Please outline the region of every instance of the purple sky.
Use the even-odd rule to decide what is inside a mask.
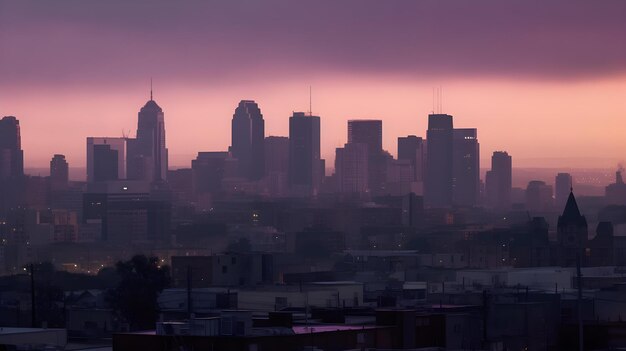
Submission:
[[[230,142],[230,118],[239,99],[257,99],[266,117],[267,134],[287,135],[287,118],[292,111],[308,109],[308,85],[314,86],[316,112],[322,116],[323,154],[331,163],[335,148],[345,143],[345,121],[351,118],[383,118],[385,147],[395,153],[395,137],[405,134],[424,135],[426,116],[432,108],[432,87],[444,85],[446,112],[454,114],[457,127],[478,127],[483,166],[493,150],[509,150],[516,161],[549,158],[579,159],[571,165],[586,165],[589,158],[602,157],[604,167],[625,159],[626,141],[620,131],[626,127],[623,97],[626,92],[626,0],[589,1],[567,0],[545,1],[466,1],[367,0],[263,1],[56,0],[52,1],[0,1],[0,115],[16,115],[21,122],[27,166],[45,166],[54,152],[66,154],[72,167],[84,165],[85,136],[120,136],[122,130],[136,130],[136,113],[145,101],[150,77],[155,79],[155,98],[164,109],[172,164],[186,166],[197,151],[225,150]],[[582,137],[598,141],[593,149],[581,144]]]

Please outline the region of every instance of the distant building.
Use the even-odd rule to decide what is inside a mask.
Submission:
[[[264,144],[265,152],[265,171],[267,187],[268,192],[272,195],[286,195],[288,191],[288,178],[287,180],[289,165],[289,137],[271,136],[267,136]]]
[[[357,143],[367,145],[368,171],[368,189],[374,194],[380,194],[384,193],[386,183],[387,163],[391,160],[387,153],[383,152],[382,143],[382,120],[348,120],[348,144],[352,144]]]
[[[556,208],[563,208],[565,205],[568,198],[570,192],[573,186],[572,176],[568,173],[558,173],[555,179],[555,204]]]
[[[623,181],[622,176],[622,169],[620,168],[615,174],[615,183],[606,186],[605,191],[605,197],[607,205],[626,205],[626,185]]]
[[[127,179],[132,180],[148,181],[149,182],[166,180],[168,167],[168,150],[166,146],[166,140],[164,118],[164,114],[161,108],[152,98],[152,92],[150,99],[140,110],[138,114],[138,125],[136,139],[128,139]]]
[[[87,137],[87,181],[90,182],[126,179],[126,153],[127,139],[114,137]]]
[[[480,193],[480,167],[479,145],[477,137],[477,129],[473,128],[468,128],[464,129],[453,129],[453,204],[457,206],[470,207],[477,206]]]
[[[424,174],[426,159],[426,143],[424,139],[413,135],[410,135],[405,137],[398,137],[398,160],[407,160],[411,163],[413,170],[413,181],[418,182],[422,182],[424,179]]]
[[[24,175],[23,152],[21,148],[21,140],[19,120],[13,116],[5,116],[0,121],[0,179],[3,179],[19,177]]]
[[[151,186],[149,182],[123,180],[94,183],[90,184],[83,196],[83,213],[82,222],[89,225],[100,225],[100,240],[118,244],[141,243],[168,243],[171,217],[171,201],[164,199],[151,197]]]
[[[236,177],[238,161],[232,158],[229,152],[199,152],[197,158],[192,161],[192,181],[194,194],[211,193],[216,193],[223,190],[223,182],[225,178]]]
[[[433,207],[448,207],[452,205],[453,195],[453,116],[445,114],[430,114],[428,117],[427,141],[428,141],[426,175],[424,189],[424,198],[426,205]]]
[[[501,210],[506,210],[510,209],[511,205],[512,179],[512,158],[506,151],[495,151],[492,156],[491,161],[491,170],[487,172],[486,176],[485,187],[486,197],[487,203],[490,207]]]
[[[337,191],[341,193],[350,193],[355,194],[368,192],[370,183],[368,182],[369,172],[368,145],[361,143],[348,143],[342,148],[336,148],[335,167],[335,173],[337,184]]]
[[[67,188],[69,179],[69,167],[64,155],[59,154],[55,154],[50,162],[50,182],[51,190],[55,191],[60,190]]]
[[[264,153],[264,143],[265,133],[263,116],[257,103],[251,100],[241,100],[235,111],[232,121],[232,133],[231,150],[233,157],[239,160],[240,174],[244,179],[255,181],[263,178],[265,169]]]
[[[303,112],[294,112],[289,121],[289,166],[288,175],[290,191],[293,195],[302,196],[316,195],[318,193],[322,178],[324,174],[323,163],[320,157],[320,117],[317,116],[307,115]]]
[[[552,186],[548,185],[542,181],[535,180],[529,182],[526,191],[526,209],[530,211],[541,212],[547,212],[552,210],[554,205],[553,198],[553,190]]]

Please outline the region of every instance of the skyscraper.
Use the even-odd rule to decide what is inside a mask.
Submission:
[[[502,210],[508,210],[511,205],[512,173],[512,158],[506,151],[495,151],[492,156],[491,163],[491,170],[487,172],[485,188],[487,197],[487,201],[490,207]]]
[[[93,181],[100,182],[118,180],[118,166],[119,156],[118,151],[112,148],[111,145],[105,144],[98,144],[93,146]]]
[[[289,165],[289,137],[271,136],[265,137],[265,169],[267,188],[270,194],[275,195],[285,195],[287,192],[288,184],[287,177]]]
[[[335,175],[337,183],[337,190],[341,193],[364,193],[368,191],[368,153],[368,148],[367,144],[359,143],[348,143],[342,148],[336,148],[335,167]]]
[[[429,114],[428,121],[427,139],[428,143],[427,152],[427,165],[424,192],[425,203],[430,206],[435,207],[447,207],[452,205],[453,183],[453,116],[445,114]]]
[[[307,115],[303,112],[294,112],[289,121],[289,172],[288,177],[290,190],[294,195],[301,196],[316,195],[319,188],[324,171],[322,165],[322,161],[320,157],[320,117],[317,116]]]
[[[69,167],[64,155],[59,154],[55,154],[50,162],[50,184],[52,190],[61,190],[67,187],[69,179]]]
[[[480,190],[479,149],[479,145],[477,137],[477,129],[471,128],[453,129],[453,204],[459,206],[477,206]]]
[[[163,111],[153,99],[151,91],[150,100],[141,108],[138,114],[138,125],[136,139],[128,139],[128,150],[127,173],[128,179],[150,181],[157,181],[166,180],[168,165],[168,150],[166,147],[166,141]]]
[[[348,123],[348,144],[358,143],[367,145],[368,171],[368,188],[374,194],[380,194],[384,192],[386,180],[387,167],[387,163],[390,159],[388,153],[384,152],[382,146],[382,120],[350,120]]]
[[[115,137],[87,137],[87,182],[124,179],[126,178],[126,155],[127,139]],[[98,149],[97,155],[95,150]]]
[[[419,182],[423,181],[425,164],[425,142],[423,138],[412,135],[404,137],[398,137],[398,160],[406,160],[411,163],[413,171],[413,181]]]
[[[13,116],[5,116],[0,121],[0,179],[14,178],[24,175],[23,154],[21,147],[21,140],[19,120]]]
[[[231,151],[233,156],[239,160],[240,172],[241,176],[249,180],[260,180],[264,175],[265,162],[264,158],[264,121],[263,116],[256,102],[249,100],[242,100],[236,109],[232,121],[232,142]]]
[[[555,179],[555,205],[557,209],[563,208],[565,205],[571,191],[573,184],[572,180],[572,176],[568,173],[558,173]]]

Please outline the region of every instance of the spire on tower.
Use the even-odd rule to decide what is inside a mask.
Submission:
[[[152,78],[151,76],[150,85],[150,100],[153,100],[153,86],[152,88],[153,84]]]

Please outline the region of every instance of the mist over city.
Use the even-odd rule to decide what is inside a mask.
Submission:
[[[444,350],[626,350],[626,123],[626,3],[621,1],[513,1],[405,0],[288,1],[284,0],[184,1],[60,0],[53,2],[0,0],[0,350],[176,351],[181,350],[241,351]]]

